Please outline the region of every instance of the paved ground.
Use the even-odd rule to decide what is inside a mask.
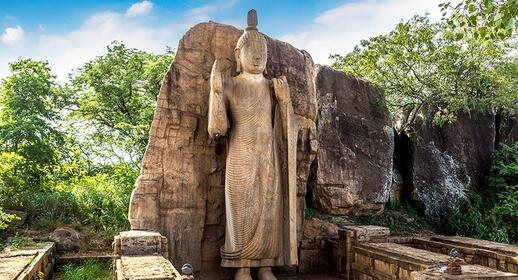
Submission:
[[[335,277],[322,274],[318,274],[318,275],[313,274],[311,275],[294,276],[288,277],[280,277],[277,279],[282,280],[339,280],[340,278]]]
[[[341,279],[333,276],[329,276],[324,274],[309,274],[311,275],[290,276],[277,276],[279,280],[339,280]],[[196,280],[206,280],[223,279],[218,277],[207,275],[202,277],[200,276],[197,277]],[[232,278],[227,278],[230,279]]]

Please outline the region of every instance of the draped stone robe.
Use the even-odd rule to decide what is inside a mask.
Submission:
[[[252,267],[290,265],[296,264],[296,243],[293,224],[295,220],[290,220],[290,198],[288,186],[287,157],[289,148],[286,141],[287,129],[291,124],[292,109],[289,100],[283,104],[276,101],[270,80],[263,78],[259,80],[247,80],[241,75],[227,80],[223,85],[223,94],[215,94],[212,90],[209,105],[209,134],[213,136],[217,134],[224,135],[228,134],[225,183],[226,227],[225,245],[221,248],[222,267]],[[295,156],[292,150],[291,157]],[[294,202],[294,195],[291,208]]]

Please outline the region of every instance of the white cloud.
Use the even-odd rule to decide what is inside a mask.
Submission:
[[[7,63],[14,61],[19,57],[25,58],[29,57],[35,59],[48,61],[54,74],[58,76],[58,82],[63,83],[67,82],[69,73],[95,57],[105,53],[105,47],[113,41],[121,41],[129,47],[156,53],[164,52],[166,46],[176,47],[181,35],[199,21],[208,19],[211,13],[217,11],[206,5],[186,12],[180,16],[158,24],[152,21],[142,21],[137,17],[128,15],[132,9],[131,14],[135,15],[137,9],[142,11],[142,3],[148,3],[152,6],[152,2],[144,1],[132,5],[127,11],[117,12],[100,12],[91,15],[75,29],[65,33],[56,33],[42,26],[37,27],[32,35],[25,40],[32,44],[23,44],[16,48],[7,48],[0,45],[0,80],[8,75]],[[136,4],[141,4],[140,9],[134,8]]]
[[[210,19],[210,14],[218,10],[218,6],[217,6],[213,4],[207,4],[188,10],[186,14],[187,14],[189,18],[194,19],[198,21],[206,21]]]
[[[149,14],[153,8],[153,4],[151,1],[145,0],[144,1],[132,4],[127,10],[125,15],[128,17],[132,17],[143,16]]]
[[[354,46],[360,43],[360,40],[387,33],[393,29],[402,20],[407,20],[416,14],[422,14],[429,12],[430,16],[433,21],[439,20],[441,15],[438,4],[445,1],[441,0],[371,0],[367,1],[348,3],[326,11],[318,15],[304,32],[293,34],[287,34],[281,37],[281,39],[290,43],[299,48],[307,50],[312,56],[316,63],[326,64],[330,62],[328,58],[330,54],[344,54],[353,50]]]
[[[15,45],[19,43],[24,39],[25,33],[22,27],[18,25],[14,27],[7,27],[4,31],[0,38],[1,42],[7,45]]]
[[[151,26],[125,17],[125,14],[110,12],[101,12],[91,16],[77,29],[64,34],[47,35],[42,33],[37,41],[36,48],[30,51],[33,57],[49,61],[60,82],[66,82],[68,75],[72,70],[82,66],[85,62],[103,54],[107,45],[114,41],[122,41],[129,47],[147,51],[159,53],[165,51],[165,46],[170,45],[174,47],[183,28],[177,25]]]

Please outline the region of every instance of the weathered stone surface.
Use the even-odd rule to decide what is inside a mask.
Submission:
[[[182,280],[181,276],[176,269],[172,266],[170,262],[161,256],[155,255],[150,255],[148,256],[121,256],[121,258],[116,260],[115,271],[116,279],[128,279],[151,280],[159,279],[162,280]]]
[[[315,218],[305,221],[302,240],[300,248],[299,265],[299,273],[319,273],[326,272],[329,268],[329,264],[332,260],[330,259],[331,257],[329,246],[326,245],[326,241],[331,239],[335,240],[339,239],[338,232],[339,227],[332,223]]]
[[[392,203],[399,203],[401,200],[403,181],[402,176],[398,168],[394,168],[393,171],[392,181],[391,184],[389,196],[389,202]]]
[[[433,110],[424,108],[411,129],[408,138],[404,135],[406,148],[409,152],[406,161],[409,165],[406,171],[411,189],[411,199],[424,213],[428,219],[437,226],[441,226],[446,222],[450,211],[457,208],[466,197],[466,190],[477,187],[481,185],[490,165],[491,155],[494,149],[495,129],[494,117],[490,115],[460,115],[454,124],[447,124],[442,127],[438,127],[433,124]]]
[[[514,115],[515,116],[510,116],[503,114],[499,114],[497,117],[498,124],[497,129],[498,129],[497,134],[497,142],[502,143],[509,145],[513,143],[518,141],[518,116]]]
[[[0,279],[4,280],[15,280],[48,279],[50,276],[55,263],[55,253],[56,249],[53,242],[37,243],[30,247],[11,251],[7,248],[0,252]]]
[[[117,236],[115,236],[113,245],[114,249],[114,255],[150,255],[157,254],[162,255],[167,258],[168,256],[167,239],[163,236],[157,232],[131,230],[122,232]]]
[[[326,213],[335,214],[343,214],[373,209],[380,210],[388,200],[392,177],[394,139],[391,119],[382,93],[378,89],[366,82],[327,67],[318,67],[315,81],[319,103],[318,126],[318,136],[319,148],[317,157],[318,161],[317,181],[313,194],[313,203],[315,207]]]
[[[450,275],[446,273],[440,272],[437,268],[433,268],[422,271],[416,271],[412,272],[412,280],[436,280],[470,279],[468,280],[480,279],[489,280],[494,279],[503,280],[507,279],[512,280],[518,279],[518,275],[513,273],[502,272],[497,270],[488,268],[483,266],[475,265],[461,265],[462,275]]]
[[[80,233],[72,228],[66,227],[58,228],[51,233],[49,237],[52,241],[56,242],[56,247],[58,251],[72,251],[79,250],[83,243],[82,237]]]
[[[178,47],[175,59],[164,79],[157,102],[157,106],[151,127],[149,143],[144,157],[142,170],[132,197],[130,215],[132,229],[158,230],[169,239],[170,258],[174,265],[179,267],[184,263],[192,263],[196,271],[219,266],[219,249],[224,242],[225,226],[224,181],[226,151],[224,142],[217,144],[210,139],[207,132],[207,115],[209,96],[209,79],[212,66],[215,59],[227,64],[232,74],[235,75],[235,60],[233,52],[242,30],[230,26],[214,23],[203,23],[195,26],[184,35]],[[268,46],[267,78],[286,76],[289,84],[292,101],[298,127],[297,193],[299,204],[299,217],[303,218],[305,188],[310,166],[316,152],[316,118],[317,104],[313,80],[314,74],[314,66],[310,55],[285,43],[266,37]],[[302,223],[298,225],[300,237]]]

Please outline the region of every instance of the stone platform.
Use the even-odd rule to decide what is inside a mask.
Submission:
[[[164,280],[179,280],[182,278],[176,270],[168,260],[159,255],[150,255],[146,256],[122,256],[115,261],[115,280],[124,280],[128,279],[135,280],[157,279]]]
[[[280,276],[279,275],[278,280],[338,280],[342,279],[335,276],[331,276],[323,274],[307,274],[309,275],[291,276]]]
[[[399,238],[390,236],[390,232],[385,228],[369,226],[351,226],[340,230],[340,239],[337,246],[338,255],[337,268],[337,273],[345,279],[374,280],[392,280],[459,279],[518,279],[518,275],[513,271],[518,267],[514,266],[518,260],[518,246],[470,238],[445,236]],[[445,273],[450,251],[454,248],[458,251],[458,257],[465,260],[461,275],[452,275]]]
[[[518,273],[518,246],[464,237],[456,236],[435,236],[430,238],[413,238],[405,244],[412,247],[440,253],[447,254],[450,250],[454,248],[459,252],[459,256],[465,260],[469,264],[475,264],[484,266],[506,272]]]
[[[415,248],[394,243],[365,243],[357,246],[354,251],[355,257],[352,267],[353,271],[353,279],[397,279],[416,280],[449,279],[509,279],[518,280],[518,275],[513,273],[505,272],[479,265],[462,265],[462,275],[450,275],[440,270],[446,268],[446,262],[450,256]]]
[[[41,243],[24,249],[9,251],[3,251],[0,255],[0,280],[22,280],[43,279],[47,279],[51,273],[55,263],[54,257],[55,255],[55,248],[54,243],[49,242],[45,243]]]
[[[418,272],[412,272],[412,280],[429,280],[442,279],[446,280],[461,279],[465,280],[470,279],[474,279],[499,280],[518,280],[518,275],[512,273],[504,272],[489,268],[477,265],[462,265],[462,275],[447,275],[449,274],[439,272],[437,269],[429,269],[424,271]]]

